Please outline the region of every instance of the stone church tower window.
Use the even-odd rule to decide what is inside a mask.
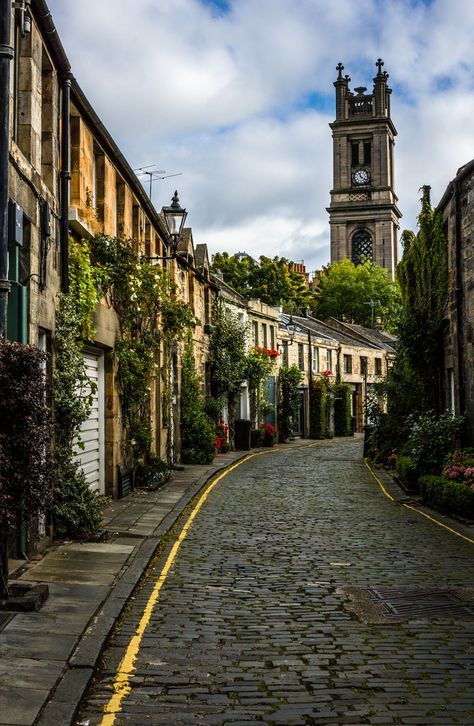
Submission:
[[[356,265],[366,260],[373,260],[373,249],[372,238],[367,229],[359,229],[352,235],[352,250],[351,259]]]

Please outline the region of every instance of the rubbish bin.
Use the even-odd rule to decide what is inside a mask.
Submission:
[[[242,451],[248,451],[250,448],[250,441],[251,421],[243,419],[236,419],[234,423],[234,442],[235,450]]]

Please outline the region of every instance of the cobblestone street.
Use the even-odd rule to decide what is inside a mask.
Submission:
[[[325,441],[305,448],[273,451],[253,457],[233,470],[211,492],[182,543],[166,579],[142,639],[128,693],[121,702],[119,714],[103,724],[210,725],[262,723],[273,724],[411,724],[423,725],[474,724],[474,617],[415,618],[400,622],[389,620],[367,625],[347,608],[348,595],[339,588],[467,588],[473,585],[474,546],[403,506],[386,498],[362,461],[362,439]],[[103,658],[103,667],[83,705],[78,723],[100,724],[115,682],[117,668],[136,629],[173,539],[129,607]]]

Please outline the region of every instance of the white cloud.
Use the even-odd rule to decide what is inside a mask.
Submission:
[[[200,0],[84,0],[80,3],[49,0],[52,12],[79,83],[134,167],[156,162],[158,167],[184,176],[155,183],[154,199],[157,204],[167,203],[177,183],[197,242],[207,241],[212,250],[246,250],[253,255],[278,254],[306,260],[309,267],[326,262],[329,256],[328,204],[332,178],[332,142],[328,122],[333,118],[332,99],[336,63],[342,60],[355,85],[371,86],[377,56],[383,56],[393,90],[391,114],[399,132],[396,147],[397,188],[404,227],[414,228],[419,207],[418,190],[423,183],[431,184],[435,203],[459,166],[474,157],[470,126],[474,108],[472,41],[474,26],[474,6],[459,0],[340,0],[336,3],[315,0],[232,0],[229,12],[219,14]],[[315,93],[328,97],[320,110],[302,108],[302,98]]]

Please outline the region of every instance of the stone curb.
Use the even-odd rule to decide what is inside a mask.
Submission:
[[[36,726],[65,726],[72,723],[76,715],[80,702],[88,687],[95,668],[116,621],[147,568],[163,537],[176,522],[190,502],[205,486],[211,478],[253,454],[251,450],[243,452],[231,462],[227,462],[211,471],[202,475],[186,492],[154,530],[152,535],[141,542],[124,565],[122,571],[104,599],[98,607],[87,628],[82,634],[59,679],[52,694],[34,722]]]
[[[394,504],[400,505],[405,504],[410,504],[421,513],[425,514],[449,528],[451,528],[460,534],[474,540],[474,527],[455,515],[451,515],[431,507],[423,502],[419,494],[407,492],[403,488],[386,469],[381,469],[377,467],[369,461],[370,467],[372,470],[382,482],[387,490],[394,498]]]

